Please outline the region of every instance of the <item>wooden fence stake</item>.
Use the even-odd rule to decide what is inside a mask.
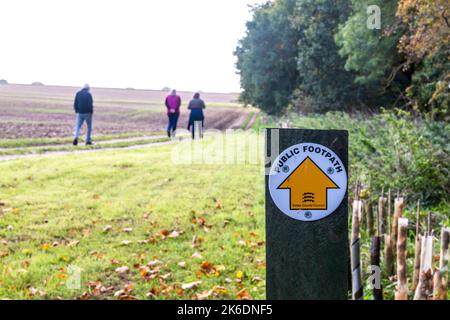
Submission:
[[[360,223],[359,219],[362,208],[362,201],[356,199],[353,203],[352,228],[351,254],[352,283],[352,294],[353,300],[363,300],[363,287],[361,279],[360,249]]]
[[[407,271],[407,247],[408,219],[400,218],[398,221],[398,230],[397,253],[397,290],[395,294],[395,300],[408,300],[408,294]]]
[[[384,208],[387,202],[387,200],[384,196],[384,190],[383,192],[380,198],[379,197],[378,208],[378,213],[380,218],[381,226],[381,234],[385,234],[386,232],[386,217]]]
[[[380,261],[381,243],[381,239],[378,235],[372,238],[371,255],[371,266],[374,267],[380,268]],[[377,289],[375,285],[373,288],[373,292],[374,300],[383,300],[383,289],[381,285],[381,280],[380,283],[380,287],[378,288]]]
[[[421,262],[419,282],[415,293],[414,300],[428,300],[433,294],[433,273],[432,269],[433,251],[433,246],[434,236],[425,234],[422,238],[421,258]]]
[[[450,229],[443,228],[441,232],[441,249],[439,269],[435,271],[434,282],[434,295],[433,293],[434,300],[447,300],[448,292],[448,271],[449,249]]]
[[[398,222],[400,218],[402,218],[403,214],[403,210],[405,205],[404,198],[400,197],[395,198],[394,211],[394,216],[392,221],[391,240],[393,244],[392,247],[395,248],[397,244],[398,240],[398,229],[399,231]]]
[[[420,271],[420,265],[421,249],[421,245],[420,224],[420,201],[419,199],[417,207],[416,220],[416,229],[415,250],[414,267],[413,282],[412,287],[413,291],[415,291],[417,287],[419,281]]]

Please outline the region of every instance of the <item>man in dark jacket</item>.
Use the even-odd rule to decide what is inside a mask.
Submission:
[[[76,117],[75,138],[72,145],[78,145],[78,141],[80,130],[84,122],[86,121],[87,126],[86,141],[86,145],[92,145],[91,135],[92,133],[92,127],[93,105],[93,98],[90,92],[90,87],[87,83],[80,92],[78,92],[75,99],[74,106]]]

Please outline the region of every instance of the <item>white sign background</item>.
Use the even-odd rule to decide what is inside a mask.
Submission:
[[[347,190],[348,176],[343,162],[332,150],[322,145],[311,143],[304,143],[292,146],[281,153],[274,162],[271,168],[269,179],[269,189],[271,197],[278,208],[285,214],[293,219],[308,222],[317,221],[326,218],[338,209],[345,197]],[[327,194],[327,210],[291,210],[290,199],[291,190],[287,189],[281,190],[278,188],[298,167],[308,156],[323,172],[327,174],[334,183],[339,186],[339,189],[328,189]],[[296,149],[300,150],[300,153],[292,157],[285,162],[281,168],[279,164],[282,157],[292,152]],[[332,162],[323,153],[325,152],[331,154],[340,164],[342,171],[338,172]],[[315,152],[310,152],[312,146]],[[304,151],[304,147],[307,147],[307,151]],[[320,148],[321,152],[317,152]]]

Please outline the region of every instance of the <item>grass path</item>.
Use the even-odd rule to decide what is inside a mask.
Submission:
[[[176,165],[169,161],[176,145],[170,144],[149,148],[107,151],[0,162],[0,298],[35,299],[49,298],[118,299],[179,299],[212,299],[264,298],[265,251],[264,246],[264,206],[263,173],[260,165],[198,165],[192,164]],[[74,277],[73,270],[80,270],[80,288],[67,287]]]

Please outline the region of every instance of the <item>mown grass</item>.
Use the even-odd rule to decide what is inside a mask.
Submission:
[[[211,299],[246,297],[248,293],[254,298],[265,298],[264,280],[264,209],[263,174],[259,165],[209,165],[195,164],[175,165],[170,161],[174,145],[146,149],[49,157],[0,163],[0,200],[3,204],[0,222],[0,298],[32,299],[53,298],[71,299],[80,297],[94,299],[117,299],[114,294],[123,289],[121,298],[151,298],[159,299],[198,298],[195,294],[203,293]],[[69,265],[81,269],[81,289],[69,289],[66,282],[71,279]],[[162,263],[151,264],[147,271],[156,273],[154,280],[144,271],[148,262],[158,260]],[[182,289],[182,284],[202,281],[191,289]],[[130,271],[121,274],[115,269],[127,266]],[[179,262],[186,262],[186,267],[179,266]]]
[[[73,137],[67,137],[65,138],[37,138],[15,139],[0,139],[0,148],[23,148],[27,147],[48,146],[56,146],[60,145],[69,144],[73,142]],[[134,138],[149,136],[155,136],[165,134],[161,132],[153,132],[141,133],[137,132],[135,133],[126,133],[106,135],[100,135],[95,137],[95,141],[104,141],[121,139]],[[81,137],[79,142],[83,142],[83,138]]]

